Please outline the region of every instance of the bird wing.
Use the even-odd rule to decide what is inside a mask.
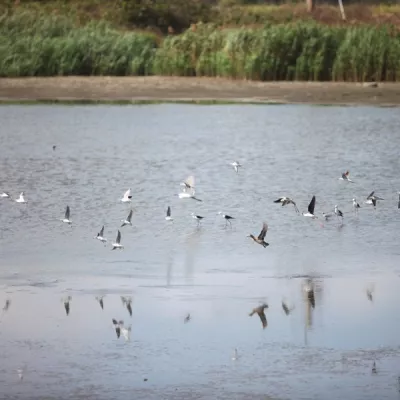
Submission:
[[[129,188],[124,194],[124,198],[130,198],[131,194],[131,189]]]
[[[127,216],[127,221],[131,222],[132,214],[133,214],[133,210],[132,209],[129,213],[128,218]]]
[[[116,319],[112,319],[113,325],[118,325],[118,323]]]
[[[308,207],[308,212],[312,214],[314,214],[315,203],[316,201],[315,194],[312,198],[312,199]]]
[[[374,198],[372,198],[372,202],[374,206],[375,208],[376,206],[376,199]]]
[[[99,233],[99,234],[102,238],[104,234],[104,225],[103,225]]]
[[[367,198],[368,199],[369,199],[374,195],[374,191],[373,190]]]
[[[193,188],[195,184],[194,177],[195,176],[189,176],[184,182],[188,187]]]
[[[171,215],[171,210],[170,206],[168,206],[167,211],[167,216],[170,217]]]
[[[262,311],[258,313],[259,316],[262,323],[264,330],[267,326],[267,321],[264,311]]]
[[[121,238],[121,234],[119,230],[118,231],[116,240],[116,244],[117,242],[119,245]]]
[[[263,225],[263,227],[258,237],[259,240],[264,240],[265,237],[268,229],[268,227],[267,223],[264,222]]]
[[[286,198],[282,197],[281,197],[279,198],[278,199],[273,202],[275,203],[279,203]]]
[[[65,215],[65,219],[69,219],[70,215],[70,208],[68,205],[66,208]]]

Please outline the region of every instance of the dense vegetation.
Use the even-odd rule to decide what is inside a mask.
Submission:
[[[157,0],[116,0],[114,9],[102,9],[104,14],[96,14],[96,9],[92,9],[93,18],[71,6],[79,4],[65,0],[66,7],[55,12],[51,10],[55,3],[43,0],[16,5],[11,1],[0,16],[0,76],[100,75],[148,75],[221,76],[241,79],[268,80],[344,80],[348,81],[381,80],[400,80],[400,34],[394,25],[350,24],[323,24],[309,19],[296,21],[289,17],[286,22],[267,20],[247,27],[223,26],[211,15],[216,9],[212,2],[197,0],[171,0],[176,5],[197,3],[196,8],[191,9],[168,7],[154,14],[154,6],[161,7]],[[115,14],[119,7],[125,9],[124,22],[140,9],[141,25],[137,15],[134,19],[136,25],[146,28],[149,21],[164,30],[181,30],[191,23],[191,27],[180,34],[169,34],[165,39],[148,30],[129,30],[126,25],[116,22]],[[277,6],[252,6],[253,11],[258,7],[276,10]],[[105,4],[100,0],[89,0],[98,4]],[[196,23],[200,20],[214,23]],[[107,16],[107,12],[112,13],[113,17]],[[80,5],[89,4],[83,0]]]

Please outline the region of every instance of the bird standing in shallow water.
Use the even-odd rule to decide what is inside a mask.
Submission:
[[[193,213],[191,213],[192,218],[196,219],[198,224],[199,225],[203,218],[204,220],[204,217],[202,216],[196,215]]]
[[[122,320],[118,321],[116,319],[112,319],[113,324],[116,332],[117,338],[119,338],[121,333],[121,327],[123,326],[124,322]]]
[[[248,237],[250,237],[257,243],[261,245],[265,248],[270,245],[268,244],[270,243],[265,242],[265,239],[264,241],[268,228],[268,226],[264,221],[263,226],[263,227],[258,237],[257,238],[252,234],[248,235]]]
[[[227,223],[229,223],[231,227],[232,226],[231,221],[232,219],[236,219],[234,217],[224,214],[220,211],[219,210],[218,215],[221,215],[225,220],[225,228],[227,225]]]
[[[168,221],[173,221],[173,218],[171,216],[171,208],[172,207],[168,206],[165,219]]]
[[[251,316],[256,313],[258,314],[262,323],[263,328],[264,330],[267,326],[267,321],[264,310],[269,307],[265,303],[253,309],[251,313],[249,313],[249,316]]]
[[[184,319],[184,323],[188,323],[191,319],[191,316],[189,312]]]
[[[337,205],[335,205],[335,207],[334,212],[338,219],[340,216],[343,224],[343,215],[342,211],[339,210]]]
[[[353,200],[352,198],[354,211],[357,215],[358,213],[358,209],[361,208],[359,204],[356,200],[356,198],[353,198]]]

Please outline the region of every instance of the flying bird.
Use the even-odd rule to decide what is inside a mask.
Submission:
[[[173,221],[173,218],[171,216],[171,208],[172,207],[168,206],[165,219],[168,221]]]
[[[178,197],[181,199],[191,199],[202,202],[202,200],[196,197],[195,196],[195,190],[191,188],[189,193],[186,189],[183,189],[185,190],[178,194]]]
[[[377,200],[384,200],[384,199],[374,195],[374,191],[372,191],[365,202],[365,204],[373,204],[373,205],[375,209],[376,205]]]
[[[132,197],[131,192],[131,188],[129,188],[124,194],[121,200],[121,202],[131,202]]]
[[[238,161],[235,161],[229,164],[234,168],[234,169],[237,174],[240,166],[241,168],[242,166]]]
[[[104,303],[103,301],[104,295],[96,297],[96,300],[99,302],[101,309],[104,309]]]
[[[121,333],[121,327],[123,327],[124,323],[122,320],[118,321],[116,319],[112,319],[113,324],[116,332],[117,338],[119,338]]]
[[[130,316],[132,316],[132,306],[131,308],[132,302],[132,298],[128,296],[127,297],[123,296],[121,296],[121,300],[123,305],[126,306],[126,307],[128,311]]]
[[[68,317],[70,310],[70,301],[72,300],[71,296],[68,296],[62,299],[62,300],[64,304],[65,312],[66,310],[66,314]]]
[[[293,204],[294,208],[297,214],[299,211],[296,204],[293,200],[288,197],[281,197],[274,201],[274,203],[281,203],[282,207],[283,206],[290,204]]]
[[[21,192],[18,199],[14,200],[18,203],[26,203],[26,201],[24,197],[24,192]]]
[[[125,225],[130,225],[132,226],[131,220],[132,218],[133,210],[130,210],[130,211],[127,218],[124,220],[120,220],[123,222],[121,226],[122,227],[127,226]]]
[[[123,245],[120,244],[121,238],[121,234],[119,230],[118,230],[116,239],[115,243],[112,243],[112,250],[118,249],[122,249],[124,248]]]
[[[315,195],[314,195],[311,200],[308,207],[308,211],[307,213],[303,213],[303,216],[313,218],[313,219],[318,218],[318,217],[314,215],[314,212],[316,200]]]
[[[258,314],[262,323],[263,328],[264,330],[267,326],[267,321],[264,310],[269,307],[265,303],[253,309],[251,313],[249,313],[249,316],[251,316],[256,313]]]
[[[66,223],[70,225],[72,224],[72,221],[70,219],[70,207],[67,205],[65,212],[64,218],[60,220],[64,223]]]
[[[342,173],[341,177],[337,179],[342,180],[348,182],[354,183],[354,181],[352,181],[349,177],[350,172],[349,171],[345,171],[347,172]]]
[[[248,237],[252,238],[255,242],[261,245],[265,248],[270,245],[268,244],[270,243],[265,242],[265,239],[264,241],[268,228],[267,222],[266,224],[264,221],[262,229],[260,233],[257,238],[252,234],[248,235]]]
[[[185,188],[182,190],[187,191],[185,190],[189,189],[193,190],[195,185],[195,181],[193,176],[189,176],[186,180],[179,184]]]
[[[219,210],[218,215],[221,215],[225,220],[225,225],[226,227],[228,222],[230,225],[231,226],[232,225],[231,222],[232,219],[236,219],[234,217],[224,214],[220,211]]]
[[[103,225],[99,233],[97,233],[96,239],[100,241],[105,244],[106,244],[107,240],[104,236],[104,225]]]

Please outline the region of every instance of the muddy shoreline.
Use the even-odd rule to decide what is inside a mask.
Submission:
[[[15,102],[41,102],[45,101],[64,102],[124,102],[128,103],[153,102],[183,102],[206,103],[212,102],[247,103],[267,103],[333,105],[357,105],[400,106],[400,83],[382,83],[375,87],[367,84],[334,82],[270,82],[238,81],[219,78],[173,77],[152,77],[60,77],[28,78],[0,78],[0,102],[4,103]]]

